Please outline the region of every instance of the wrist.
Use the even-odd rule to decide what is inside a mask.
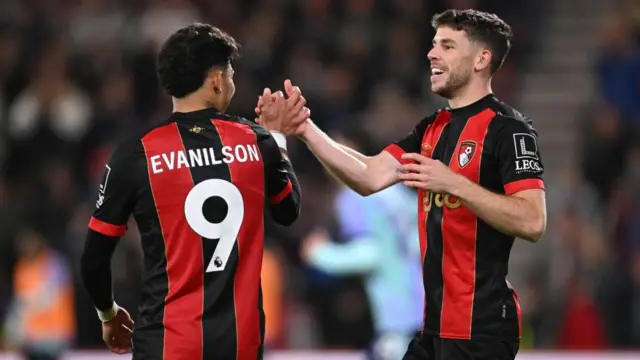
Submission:
[[[450,188],[448,193],[462,200],[466,199],[470,185],[473,185],[473,183],[463,176],[456,173],[455,179],[450,184]]]
[[[301,133],[297,134],[297,137],[304,142],[306,142],[316,133],[318,129],[311,119],[310,118],[306,120],[306,126],[304,126],[303,130]]]
[[[286,135],[280,131],[272,130],[270,132],[279,148],[283,151],[287,152],[287,142]]]
[[[98,316],[102,323],[110,321],[114,319],[118,311],[119,307],[114,301],[109,309],[106,310],[102,310],[96,309]]]

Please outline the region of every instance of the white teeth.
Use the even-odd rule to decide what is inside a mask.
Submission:
[[[444,72],[443,70],[435,68],[432,68],[431,70],[433,75],[437,75],[445,73]]]

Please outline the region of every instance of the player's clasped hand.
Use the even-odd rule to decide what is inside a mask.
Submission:
[[[439,160],[435,160],[416,153],[408,153],[402,155],[402,159],[414,161],[412,163],[406,164],[401,166],[398,171],[398,177],[407,186],[419,189],[426,190],[438,193],[450,193],[451,188],[461,177]]]
[[[293,85],[289,79],[284,82],[285,89],[287,96],[286,100],[281,91],[273,93],[267,87],[259,98],[255,111],[258,116],[256,122],[271,131],[278,131],[288,135],[297,135],[302,133],[304,129],[304,125],[310,116],[310,110],[305,106],[306,100],[302,95],[299,87]]]
[[[131,338],[133,325],[133,321],[127,311],[123,308],[118,308],[116,315],[113,319],[102,324],[103,332],[103,340],[111,352],[118,354],[132,353],[132,345]]]

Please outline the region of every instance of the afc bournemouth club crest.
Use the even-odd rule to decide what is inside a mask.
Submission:
[[[458,163],[461,169],[470,163],[473,158],[476,150],[476,143],[472,141],[463,141],[459,149],[458,154]]]

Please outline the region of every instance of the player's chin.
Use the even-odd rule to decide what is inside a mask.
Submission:
[[[434,84],[432,83],[431,87],[431,91],[436,94],[443,97],[448,98],[450,91],[446,84]]]

